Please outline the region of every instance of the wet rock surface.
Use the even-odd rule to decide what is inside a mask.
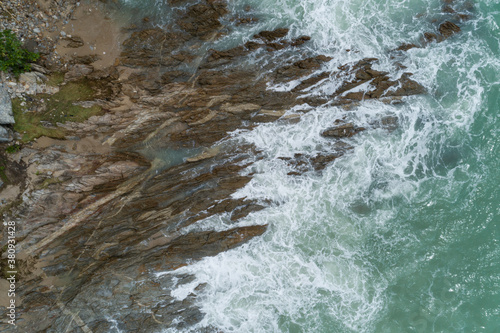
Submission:
[[[457,33],[460,32],[461,29],[455,24],[451,22],[447,21],[446,21],[439,26],[439,31],[440,33],[445,39],[448,38]]]
[[[320,134],[325,137],[338,138],[347,138],[352,136],[358,133],[359,132],[364,130],[365,129],[361,127],[357,127],[352,123],[347,123],[332,127],[331,127],[325,130]]]
[[[394,80],[386,72],[374,69],[378,59],[366,58],[327,71],[330,57],[310,53],[306,47],[310,37],[290,38],[287,27],[258,32],[245,44],[230,49],[202,51],[198,46],[216,39],[228,29],[222,22],[231,15],[224,1],[171,2],[186,5],[178,14],[179,19],[164,29],[149,26],[131,31],[114,66],[97,70],[92,64],[97,60],[89,56],[68,58],[64,76],[65,81],[88,79],[101,92],[95,100],[85,102],[101,105],[103,112],[85,121],[51,125],[66,129],[66,140],[39,141],[8,157],[11,163],[20,163],[24,181],[17,181],[23,193],[16,197],[16,204],[2,211],[5,221],[16,221],[19,257],[18,312],[20,329],[35,332],[108,332],[113,329],[129,332],[156,332],[168,327],[181,328],[198,323],[204,315],[195,305],[195,294],[181,301],[169,295],[176,286],[191,282],[193,277],[174,273],[176,269],[207,256],[212,256],[240,245],[266,232],[266,225],[240,227],[236,225],[239,220],[274,203],[231,197],[252,179],[252,175],[244,172],[262,154],[250,146],[238,146],[225,138],[236,129],[250,129],[264,122],[292,123],[300,120],[300,115],[289,115],[285,111],[300,104],[352,106],[364,100],[378,100],[390,103],[403,102],[406,96],[426,93],[423,87],[406,72]],[[350,149],[349,138],[365,129],[343,119],[322,132],[325,139],[333,142],[331,152],[309,156],[301,153],[280,158],[291,167],[290,176],[298,176],[309,171],[319,172]],[[343,83],[333,93],[317,96],[307,96],[307,88],[333,80]],[[224,231],[207,231],[202,228],[204,219],[218,214],[227,226]],[[391,130],[397,129],[397,118],[389,115],[371,126]],[[453,23],[446,22],[438,28],[440,35],[448,37],[458,32]],[[270,60],[280,52],[288,53],[290,62],[279,65]],[[269,84],[288,84],[293,81],[297,84],[281,91],[267,89]],[[82,41],[72,36],[67,46],[78,48]],[[417,45],[405,43],[397,52],[406,52]],[[37,71],[50,73],[50,67],[41,62]],[[183,156],[176,163],[168,159],[173,152]],[[2,227],[2,247],[6,240],[6,229]],[[8,325],[1,323],[0,330],[13,331]]]
[[[0,127],[0,142],[9,142],[13,140],[13,134],[11,129],[7,127],[1,126]]]

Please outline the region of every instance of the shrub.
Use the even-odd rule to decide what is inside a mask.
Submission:
[[[0,32],[0,70],[5,72],[10,71],[16,76],[31,69],[30,63],[38,60],[39,54],[31,52],[22,48],[21,42],[18,40],[16,35],[11,30],[7,29]]]
[[[19,145],[15,144],[10,146],[9,146],[4,150],[8,153],[15,153],[19,151],[21,147]]]

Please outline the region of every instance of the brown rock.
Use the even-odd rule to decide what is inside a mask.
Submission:
[[[236,24],[237,26],[245,24],[251,24],[255,23],[259,21],[258,18],[252,17],[246,17],[244,18],[237,18],[236,20]]]
[[[412,43],[408,44],[406,43],[401,45],[395,50],[404,51],[408,51],[408,50],[413,48],[417,48],[418,46]]]
[[[360,92],[355,92],[347,93],[345,96],[345,98],[356,101],[360,101],[364,99],[370,98],[373,95],[371,94],[367,94],[366,92],[358,91]],[[373,98],[378,98],[379,96],[375,97]]]
[[[439,26],[439,31],[444,38],[445,39],[446,39],[452,36],[452,35],[461,31],[460,27],[453,23],[448,21],[446,21]]]
[[[63,39],[69,42],[68,43],[66,46],[68,48],[78,48],[84,46],[85,43],[84,42],[82,38],[77,36],[74,36],[70,37],[65,37]]]
[[[217,32],[223,27],[219,20],[220,18],[228,13],[226,2],[221,0],[206,0],[197,4],[190,6],[177,22],[177,23],[184,31],[188,32],[191,36],[198,37],[202,39],[208,39],[214,37]]]
[[[382,128],[386,129],[392,132],[393,131],[398,128],[398,118],[395,116],[384,116],[381,120],[381,124]]]
[[[267,225],[256,225],[258,226],[242,227],[220,232],[209,231],[197,233],[191,233],[180,237],[172,241],[169,245],[166,253],[169,257],[176,256],[180,256],[185,257],[188,252],[189,254],[189,259],[198,259],[207,256],[212,256],[235,247],[247,241],[256,236],[263,234],[267,230]]]
[[[288,46],[287,43],[271,42],[267,43],[266,44],[266,50],[270,52],[277,51],[275,50],[280,50],[285,48]]]
[[[360,127],[355,127],[353,123],[347,123],[342,125],[328,128],[321,133],[321,135],[325,137],[340,138],[345,138],[350,137],[354,135],[359,132],[364,130],[364,128]]]
[[[267,42],[275,41],[276,40],[284,37],[288,34],[289,30],[290,29],[284,28],[279,28],[272,31],[262,31],[254,36],[254,38],[259,39],[261,39]]]
[[[302,76],[305,76],[320,68],[323,63],[331,60],[332,58],[321,55],[314,57],[308,58],[296,62],[291,65],[282,67],[276,70],[276,80],[280,82],[281,81],[290,81],[298,78]]]
[[[426,42],[430,42],[429,43],[434,41],[438,41],[438,36],[436,34],[428,32],[425,32],[424,34],[424,38]]]
[[[339,153],[327,155],[319,154],[315,156],[315,157],[311,159],[312,167],[313,165],[314,170],[319,171],[323,170],[327,166],[333,161],[339,157],[343,154],[339,152]]]
[[[200,66],[200,68],[211,68],[222,65],[230,63],[235,57],[239,57],[244,55],[248,52],[242,45],[237,47],[223,51],[219,51],[212,49],[208,50],[209,55],[207,58],[206,63]]]
[[[400,85],[400,87],[395,91],[390,93],[386,95],[390,96],[405,96],[421,94],[425,93],[425,89],[423,86],[416,82],[410,79],[411,73],[404,73],[398,81]]]
[[[372,78],[372,76],[363,69],[359,69],[356,73],[355,75],[356,79],[361,80],[368,80]]]
[[[300,36],[299,38],[293,39],[290,45],[293,46],[298,46],[303,44],[311,39],[311,37],[309,36]]]
[[[330,74],[326,72],[324,72],[320,74],[307,79],[302,81],[298,86],[293,89],[293,91],[299,91],[307,88],[314,85],[322,80],[323,80],[329,77]]]
[[[86,76],[90,74],[94,71],[94,67],[90,65],[80,64],[76,64],[76,65],[71,66],[69,71],[65,74],[65,80],[67,81],[71,81],[79,79]]]
[[[189,36],[183,33],[173,32],[167,32],[159,28],[147,29],[138,32],[134,32],[122,45],[123,49],[120,59],[120,63],[127,66],[138,67],[152,67],[160,65],[173,66],[180,64],[180,61],[171,56],[172,51],[176,49],[189,39]]]
[[[443,6],[442,11],[445,13],[451,13],[451,14],[455,13],[455,11],[451,6],[447,5],[445,6]]]
[[[161,83],[164,84],[175,82],[187,81],[188,78],[189,80],[190,74],[180,70],[175,70],[173,71],[168,71],[162,74],[161,77]]]
[[[248,41],[248,42],[243,45],[248,49],[248,50],[253,51],[264,46],[264,44],[259,43],[252,41]]]
[[[70,62],[74,64],[82,64],[89,65],[94,62],[100,59],[100,56],[98,55],[87,55],[83,56],[73,56]]]

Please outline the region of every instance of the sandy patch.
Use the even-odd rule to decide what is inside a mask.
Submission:
[[[21,187],[18,185],[7,185],[0,193],[0,206],[2,201],[6,200],[8,202],[12,201],[17,198],[17,197],[21,192]]]
[[[115,21],[111,17],[111,12],[102,4],[95,2],[91,4],[86,4],[82,3],[75,11],[73,15],[73,19],[59,28],[57,33],[62,32],[68,37],[80,37],[85,45],[75,48],[66,47],[69,43],[68,39],[60,38],[56,46],[57,53],[68,60],[73,56],[88,56],[97,55],[100,59],[92,64],[95,69],[102,69],[114,65],[121,52],[120,46],[129,34],[123,32],[122,28],[127,23]]]

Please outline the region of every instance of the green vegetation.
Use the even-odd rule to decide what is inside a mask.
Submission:
[[[21,42],[18,40],[16,35],[10,30],[7,29],[0,32],[0,71],[6,72],[10,71],[16,76],[31,69],[30,63],[38,60],[39,54],[31,52],[22,48]]]
[[[49,86],[57,87],[57,86],[61,85],[64,81],[64,73],[58,72],[52,74],[48,77],[48,81],[45,83]]]
[[[7,175],[5,173],[5,167],[4,165],[0,165],[0,178],[4,183],[8,183],[9,182],[8,179]]]
[[[37,185],[37,189],[45,189],[51,185],[54,184],[59,184],[63,182],[63,181],[56,177],[54,178],[48,178],[43,181],[38,187]]]
[[[4,150],[8,153],[13,153],[18,152],[21,148],[21,146],[16,144],[9,146]]]
[[[87,80],[81,80],[83,81],[71,82],[61,86],[60,91],[52,95],[44,94],[39,94],[23,104],[20,99],[13,99],[12,102],[15,121],[14,130],[22,134],[22,142],[28,142],[38,137],[45,136],[61,139],[67,134],[64,129],[56,127],[57,123],[64,123],[68,121],[78,122],[82,122],[94,115],[100,114],[101,108],[95,105],[89,108],[83,107],[72,103],[83,101],[94,100],[95,94]]]

